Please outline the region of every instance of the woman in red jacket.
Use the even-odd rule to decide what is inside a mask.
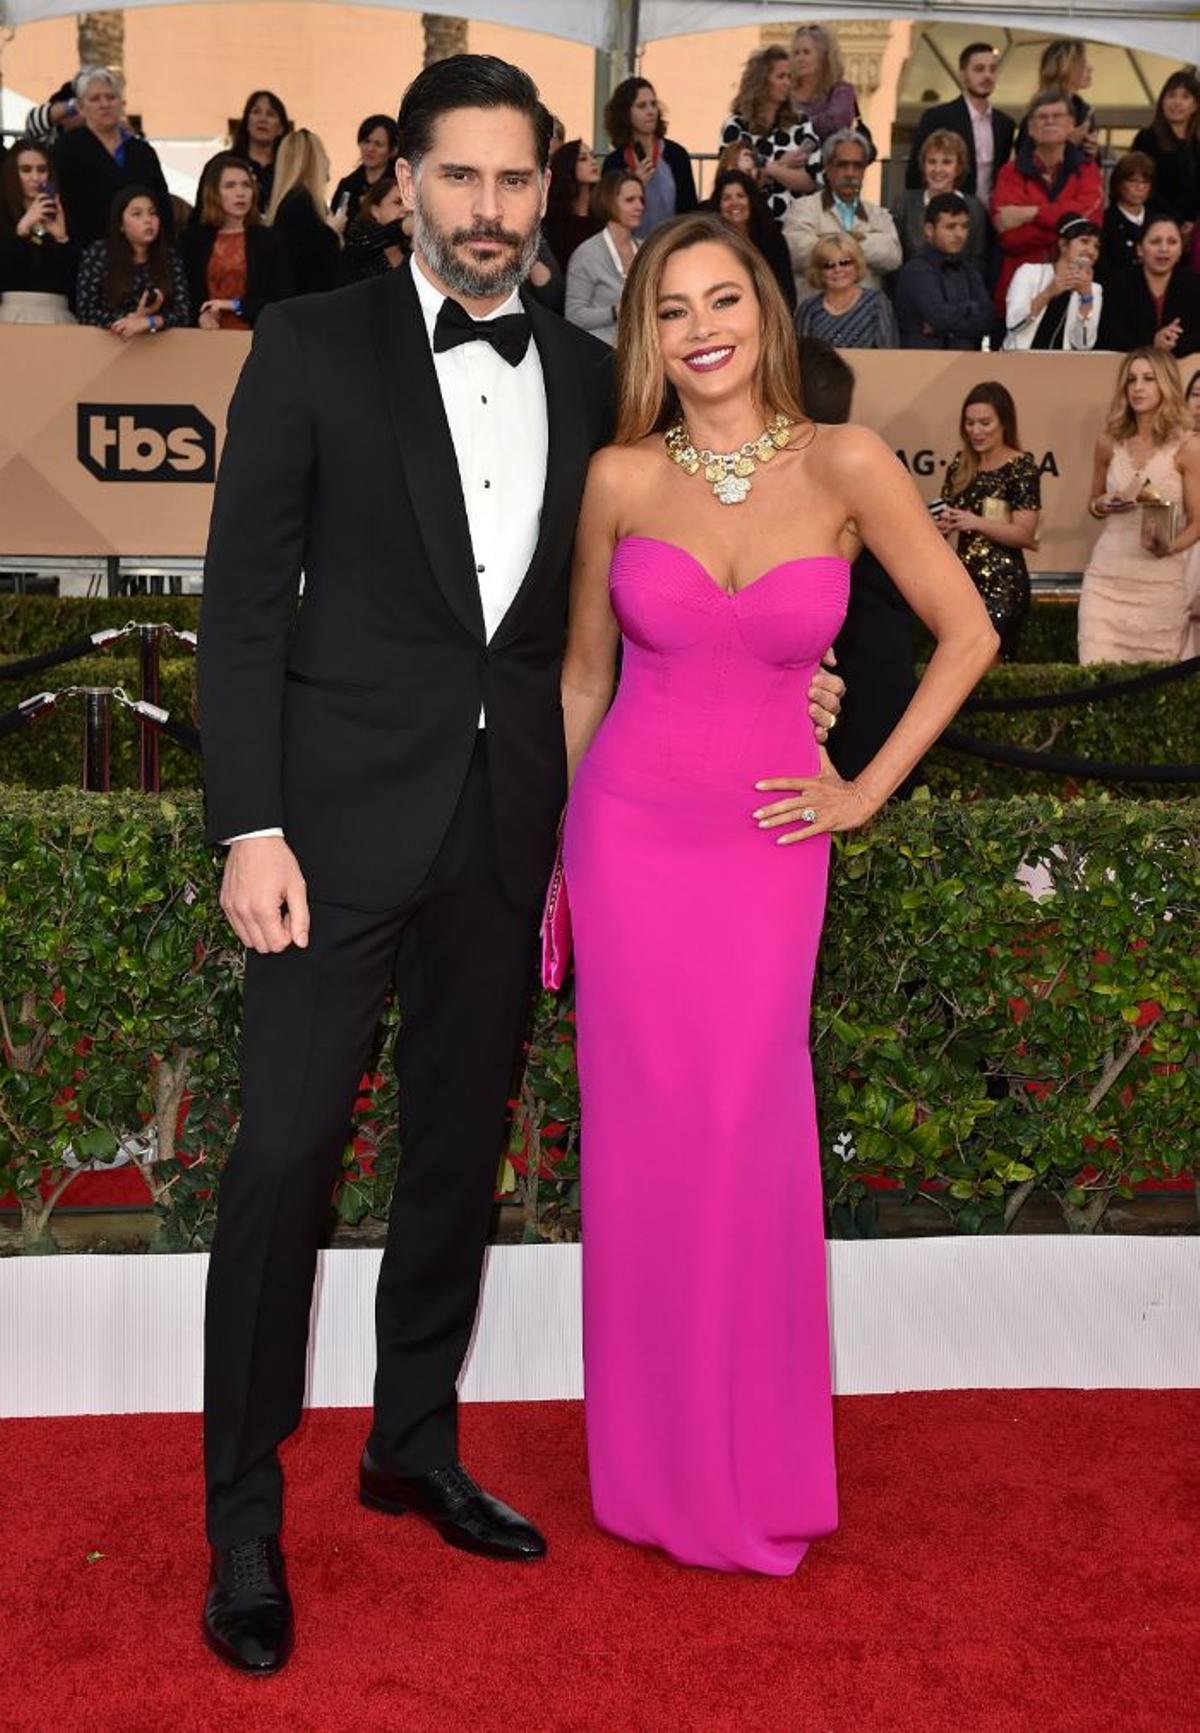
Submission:
[[[999,168],[991,201],[991,214],[1004,260],[995,293],[996,308],[1003,311],[1009,283],[1020,264],[1052,261],[1057,255],[1057,224],[1068,212],[1099,224],[1103,207],[1103,186],[1100,168],[1068,140],[1074,118],[1064,96],[1050,89],[1035,96],[1026,118],[1027,135],[1014,158]]]

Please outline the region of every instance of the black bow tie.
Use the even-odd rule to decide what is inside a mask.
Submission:
[[[523,360],[528,347],[531,331],[529,319],[524,313],[506,315],[491,320],[475,321],[457,301],[448,298],[443,303],[436,320],[433,337],[433,352],[442,352],[476,340],[490,343],[509,364],[515,367]]]

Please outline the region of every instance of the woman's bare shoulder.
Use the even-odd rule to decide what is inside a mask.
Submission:
[[[651,435],[632,444],[611,444],[598,449],[590,460],[587,481],[589,495],[602,501],[610,497],[628,497],[632,489],[640,489],[645,483],[647,472],[655,466],[649,461],[657,447],[661,449],[661,435]]]
[[[829,478],[850,483],[867,482],[903,469],[889,445],[872,429],[853,423],[832,425],[818,423],[811,447],[811,459]]]

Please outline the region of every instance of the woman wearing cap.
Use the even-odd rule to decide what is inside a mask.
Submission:
[[[1058,221],[1058,258],[1052,263],[1026,263],[1018,267],[1009,286],[1006,299],[1006,335],[1002,346],[1009,350],[1086,351],[1096,346],[1103,294],[1101,285],[1093,280],[1100,249],[1101,227],[1088,219],[1068,212]]]

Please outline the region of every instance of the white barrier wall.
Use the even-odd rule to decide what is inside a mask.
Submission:
[[[831,1243],[830,1296],[836,1390],[842,1394],[980,1387],[1190,1387],[1200,1385],[1200,1243],[1194,1238],[1021,1236]],[[61,1256],[0,1261],[0,1416],[198,1410],[201,1398],[203,1296],[206,1256]],[[565,1399],[582,1396],[578,1246],[496,1247],[489,1256],[478,1328],[460,1388],[466,1401]],[[373,1372],[372,1299],[380,1253],[340,1249],[322,1254],[315,1300],[308,1401],[313,1406],[368,1406]]]

